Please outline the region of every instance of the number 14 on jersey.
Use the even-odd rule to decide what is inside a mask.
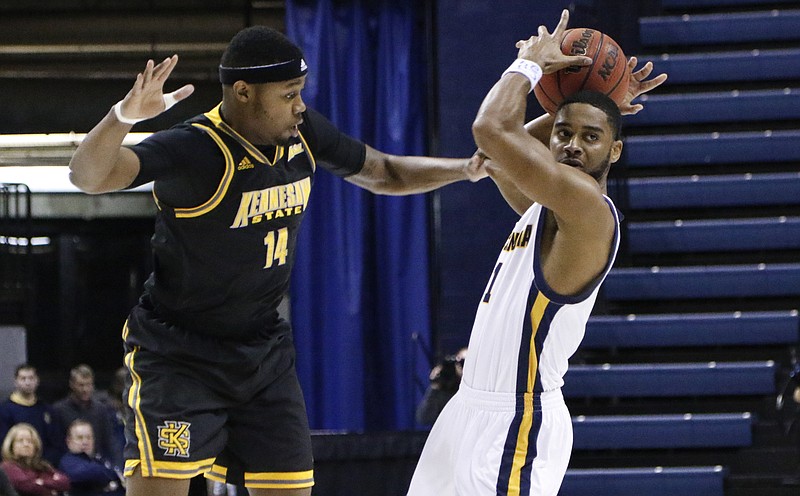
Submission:
[[[284,265],[286,262],[288,251],[288,229],[284,227],[275,231],[268,232],[264,239],[264,243],[266,247],[266,260],[264,268],[270,268],[274,265]]]

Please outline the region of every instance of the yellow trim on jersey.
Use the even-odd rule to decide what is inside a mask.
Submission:
[[[272,162],[255,146],[242,136],[229,125],[223,121],[220,113],[221,103],[212,110],[204,114],[214,125],[237,141],[250,154],[258,161],[272,166],[277,160],[281,147],[276,147],[275,158]]]
[[[224,483],[227,482],[227,467],[222,466],[215,464],[213,464],[210,470],[204,474],[205,478],[209,479],[213,481],[220,482]]]
[[[207,126],[195,123],[193,125],[205,131],[217,144],[220,148],[225,158],[226,165],[224,174],[216,191],[209,200],[199,206],[191,208],[175,208],[175,214],[176,218],[190,218],[200,216],[214,209],[222,200],[233,178],[236,166],[230,151],[217,133]]]
[[[550,302],[551,301],[539,291],[532,307],[530,314],[532,329],[529,350],[529,362],[527,378],[527,388],[523,398],[523,412],[516,440],[514,458],[509,476],[508,491],[508,496],[519,496],[521,489],[521,472],[526,460],[530,447],[528,443],[534,418],[534,390],[536,374],[538,367],[535,340],[543,316]]]
[[[534,413],[533,396],[533,392],[525,392],[523,399],[523,412],[515,446],[515,452],[509,479],[507,496],[516,496],[520,495],[521,489],[521,472],[525,462],[529,449],[528,441],[533,423]]]
[[[550,300],[539,291],[535,300],[530,313],[532,331],[530,339],[528,375],[527,386],[526,392],[534,392],[535,379],[538,366],[538,362],[535,344],[535,338],[539,329],[543,315],[550,301]]]
[[[211,468],[215,459],[209,458],[207,459],[190,462],[179,462],[155,461],[152,463],[153,469],[151,475],[142,475],[146,477],[150,476],[175,479],[185,479],[193,477],[200,474],[206,474]],[[142,465],[142,460],[128,460],[125,462],[124,475],[130,477],[138,466]]]
[[[136,345],[132,351],[125,355],[124,362],[131,376],[132,384],[128,392],[127,405],[133,409],[135,422],[134,429],[136,434],[140,458],[143,462],[141,470],[144,477],[155,475],[152,470],[153,458],[152,446],[148,435],[145,421],[140,409],[141,399],[141,378],[138,373],[134,370],[135,362],[135,356],[139,349]],[[126,460],[126,465],[125,469],[127,473],[129,464]],[[127,333],[127,324],[125,327]]]
[[[154,202],[158,210],[160,211],[162,210],[160,201],[159,201],[155,191],[155,187],[153,187],[151,191],[152,197],[153,195]]]
[[[302,133],[298,133],[300,139],[303,144],[303,147],[308,157],[312,167],[312,171],[316,171],[316,161]]]
[[[251,488],[278,489],[288,489],[312,487],[314,485],[313,470],[299,472],[281,472],[247,473],[244,474],[245,486]]]

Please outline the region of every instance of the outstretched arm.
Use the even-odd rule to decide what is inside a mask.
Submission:
[[[484,169],[468,159],[459,159],[390,155],[367,146],[364,166],[360,172],[345,179],[350,182],[377,194],[402,195],[427,192],[448,184],[463,180],[478,181],[487,175]]]
[[[123,100],[113,107],[108,113],[87,135],[76,150],[70,162],[70,181],[84,192],[91,193],[101,193],[118,190],[129,186],[138,174],[140,165],[137,155],[130,150],[121,146],[123,140],[135,122],[155,117],[175,103],[188,97],[194,90],[193,86],[186,85],[175,91],[166,95],[162,92],[164,84],[179,60],[176,54],[157,64],[149,59],[143,72],[137,75],[136,82]]]

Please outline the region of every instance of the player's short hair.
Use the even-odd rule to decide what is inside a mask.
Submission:
[[[258,25],[246,28],[238,32],[231,40],[221,58],[220,65],[226,67],[250,67],[274,64],[303,58],[302,50],[282,33],[270,27]]]
[[[622,122],[621,114],[618,106],[610,97],[598,92],[585,90],[581,90],[565,98],[558,106],[556,113],[566,106],[575,103],[584,103],[595,107],[604,112],[607,116],[607,120],[613,132],[613,139],[616,140],[620,139],[622,134],[621,130]]]

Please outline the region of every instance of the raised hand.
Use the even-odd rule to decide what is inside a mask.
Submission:
[[[134,85],[122,101],[118,103],[117,112],[118,117],[123,116],[123,122],[130,123],[155,117],[176,103],[188,97],[194,90],[193,85],[188,84],[166,95],[163,91],[164,84],[172,72],[178,61],[178,55],[172,55],[156,65],[153,60],[148,60],[144,71],[138,74]]]
[[[632,104],[632,101],[639,96],[646,93],[659,86],[668,78],[667,74],[663,73],[650,79],[647,79],[653,71],[653,64],[649,60],[640,70],[633,72],[638,62],[637,57],[631,57],[628,62],[628,66],[630,73],[628,91],[622,103],[619,105],[620,111],[623,115],[629,115],[636,114],[644,108],[642,104]]]
[[[582,66],[592,64],[592,59],[585,56],[571,56],[563,54],[561,50],[561,42],[569,20],[569,10],[562,10],[560,21],[551,35],[543,24],[538,29],[538,34],[526,40],[521,40],[516,43],[518,50],[518,58],[530,60],[538,64],[545,74],[552,73],[569,66]]]

